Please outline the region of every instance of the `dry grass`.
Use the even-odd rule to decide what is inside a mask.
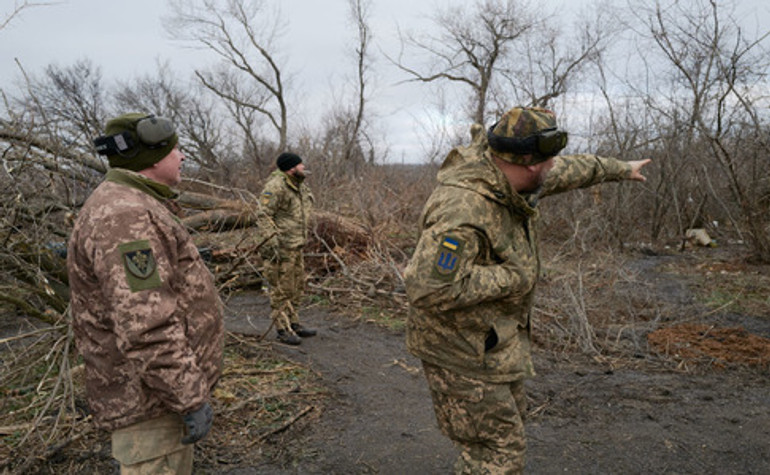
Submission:
[[[544,265],[535,305],[533,327],[533,338],[541,347],[558,352],[581,352],[593,355],[644,353],[643,341],[638,335],[660,320],[665,309],[655,302],[653,291],[644,284],[638,274],[628,270],[624,258],[613,253],[569,254],[551,254],[547,248],[544,252]]]
[[[770,339],[761,337],[750,333],[742,328],[718,328],[714,325],[686,323],[663,328],[650,333],[647,337],[652,350],[667,358],[673,359],[681,367],[703,365],[723,369],[729,366],[741,365],[763,369],[770,369]]]
[[[757,316],[770,318],[770,266],[753,262],[747,254],[732,255],[728,249],[711,251],[716,256],[712,259],[705,259],[690,266],[669,266],[667,270],[692,282],[693,289],[697,292],[699,299],[706,303],[710,308]]]
[[[0,447],[0,471],[14,473],[111,473],[113,468],[109,448],[109,434],[93,429],[90,417],[86,416],[81,366],[75,366],[78,360],[63,351],[62,345],[51,347],[54,337],[49,331],[49,335],[19,349],[10,363],[17,368],[38,368],[39,374],[27,374],[3,370],[2,433],[3,443]],[[280,451],[284,431],[295,433],[321,415],[329,395],[316,373],[275,353],[269,344],[260,343],[255,338],[228,334],[226,344],[225,371],[212,400],[217,420],[206,440],[196,445],[196,465],[200,467],[256,466],[268,451]],[[68,393],[56,389],[56,381],[67,381],[72,391]],[[66,358],[73,369],[66,373],[60,372],[62,358]],[[64,396],[70,398],[72,404],[58,404]],[[45,355],[60,364],[47,365]]]

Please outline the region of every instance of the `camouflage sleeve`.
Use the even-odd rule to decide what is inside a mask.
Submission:
[[[274,219],[280,206],[280,202],[282,198],[281,190],[275,186],[275,182],[271,180],[265,186],[260,197],[259,207],[257,215],[257,223],[260,241],[265,241],[260,250],[264,258],[268,258],[274,254],[278,246],[278,229],[275,223]]]
[[[555,157],[554,167],[548,174],[540,196],[552,195],[575,189],[588,187],[605,182],[625,180],[631,172],[631,167],[627,163],[613,158],[601,157],[594,155],[584,154],[582,155],[568,155]]]
[[[257,235],[260,243],[264,240],[263,247],[273,247],[278,245],[278,229],[271,215],[267,209],[260,204],[257,208],[256,213]]]
[[[486,246],[484,235],[470,227],[462,227],[441,232],[428,229],[424,231],[405,273],[405,280],[408,299],[413,306],[442,312],[470,306],[483,302],[501,299],[512,299],[512,303],[524,297],[533,286],[536,276],[515,262],[508,262],[492,265],[481,265],[477,263],[480,252]]]
[[[264,188],[260,197],[260,203],[268,216],[274,219],[282,204],[283,196],[283,191],[279,180],[269,179]]]
[[[312,213],[316,205],[315,204],[315,197],[311,190],[308,188],[307,192],[308,200],[308,211],[307,215],[310,216]]]
[[[169,409],[178,413],[185,413],[201,405],[208,396],[207,378],[197,363],[186,336],[186,317],[177,304],[178,295],[185,289],[175,288],[174,276],[180,240],[190,238],[182,228],[175,227],[168,216],[159,216],[148,210],[138,211],[130,208],[101,221],[97,235],[86,244],[89,254],[99,257],[94,259],[94,271],[106,299],[112,303],[110,321],[114,326],[118,348],[132,364],[132,368],[138,372],[143,383],[154,391]]]

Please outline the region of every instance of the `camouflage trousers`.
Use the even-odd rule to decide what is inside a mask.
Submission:
[[[121,475],[180,474],[191,474],[193,463],[193,445],[182,445],[181,440],[187,431],[179,414],[169,414],[160,417],[141,422],[116,430],[112,434],[112,455],[120,463]]]
[[[424,372],[431,392],[436,416],[440,430],[460,447],[461,453],[455,465],[455,474],[520,474],[524,472],[526,446],[523,419],[526,409],[526,399],[523,381],[507,383],[491,383],[467,377],[423,361]]]
[[[266,277],[270,286],[269,293],[271,308],[271,317],[277,330],[285,330],[291,332],[291,323],[299,324],[297,309],[300,305],[304,290],[304,261],[302,248],[296,249],[280,249],[280,258],[276,261],[270,261],[265,264]]]

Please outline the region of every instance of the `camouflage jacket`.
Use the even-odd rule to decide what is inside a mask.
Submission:
[[[211,275],[186,229],[163,203],[175,196],[171,189],[130,171],[112,169],[82,207],[69,240],[68,257],[72,320],[76,344],[85,362],[86,391],[91,410],[99,427],[112,430],[167,413],[185,413],[198,408],[209,396],[221,373],[223,353],[223,329],[222,306]]]
[[[308,221],[312,210],[313,200],[312,194],[307,186],[281,171],[276,169],[269,177],[263,189],[261,200],[263,219],[259,219],[258,223],[262,233],[267,237],[272,234],[276,235],[264,246],[284,249],[296,249],[304,246],[307,240]]]
[[[541,197],[573,189],[626,178],[631,172],[631,166],[615,159],[586,155],[556,157],[554,166],[538,194],[521,195],[513,191],[505,177],[481,144],[459,147],[451,151],[438,173],[439,184],[426,203],[421,220],[421,237],[405,272],[406,289],[410,305],[407,327],[407,346],[410,352],[421,359],[468,376],[494,382],[515,381],[534,374],[530,354],[529,319],[539,267],[536,202]]]

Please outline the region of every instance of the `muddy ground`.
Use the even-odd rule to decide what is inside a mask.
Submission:
[[[534,355],[538,376],[527,383],[530,410],[527,423],[528,453],[526,472],[540,474],[573,473],[770,474],[770,382],[767,369],[740,365],[708,365],[694,369],[645,352],[627,358],[593,358],[572,354],[556,354],[536,348]],[[402,332],[389,331],[369,322],[341,317],[315,306],[302,312],[306,324],[319,328],[319,336],[304,340],[300,348],[274,344],[278,352],[313,369],[333,391],[333,397],[318,418],[281,440],[280,456],[266,458],[256,466],[232,469],[220,467],[221,473],[330,474],[366,473],[413,474],[450,473],[456,450],[439,432],[434,421],[430,397],[417,360],[406,353]],[[657,271],[672,258],[648,256],[629,265],[650,290],[672,305],[682,306],[682,315],[702,315],[701,322],[712,327],[744,328],[757,337],[770,338],[769,316],[713,312],[697,304],[685,278]],[[230,300],[227,324],[230,331],[257,334],[269,327],[266,298],[258,294],[246,294]]]

